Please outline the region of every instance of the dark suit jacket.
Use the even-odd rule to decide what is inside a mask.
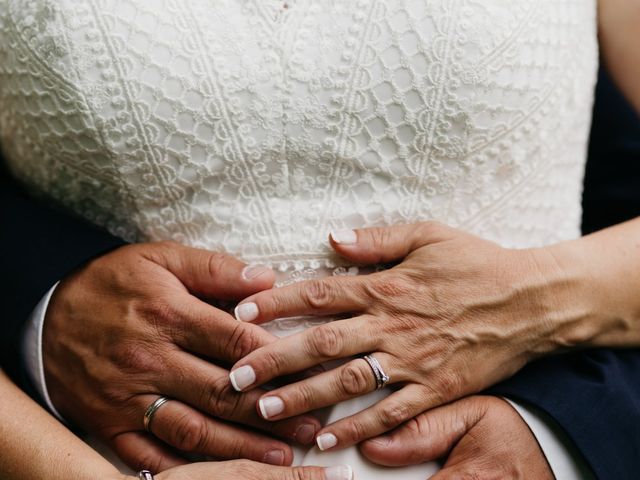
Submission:
[[[640,479],[640,349],[614,351],[602,349],[547,358],[531,364],[511,379],[493,388],[492,392],[533,404],[554,418],[575,444],[599,479],[625,480]],[[597,91],[583,199],[583,232],[589,233],[640,215],[640,119],[605,75],[601,73]]]
[[[640,351],[618,351],[600,350],[548,358],[531,364],[513,378],[493,388],[492,392],[530,403],[553,417],[576,445],[599,478],[620,480],[639,478],[640,464]],[[21,327],[39,300],[54,283],[91,258],[123,244],[120,240],[74,217],[59,212],[28,196],[5,170],[0,175],[0,298],[2,302],[2,343],[0,347],[1,364],[20,383],[19,335]],[[640,122],[607,80],[603,79],[599,86],[584,202],[585,208],[584,229],[590,231],[640,214]]]

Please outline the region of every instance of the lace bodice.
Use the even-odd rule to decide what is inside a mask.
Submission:
[[[326,241],[329,230],[436,219],[513,247],[540,245],[579,235],[581,181],[597,60],[595,0],[285,0],[0,0],[0,142],[13,172],[39,194],[131,241],[168,239],[235,254],[247,261],[274,264],[288,271],[337,266]]]

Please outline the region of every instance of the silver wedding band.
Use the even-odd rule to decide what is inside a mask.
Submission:
[[[383,388],[389,383],[390,377],[387,375],[385,373],[377,359],[372,355],[366,355],[362,357],[369,365],[374,375],[376,382],[377,389]]]
[[[144,414],[143,421],[144,428],[147,432],[151,433],[151,423],[155,414],[160,407],[170,400],[170,399],[164,396],[161,396],[153,402],[146,410]],[[141,475],[145,470],[139,473]],[[146,480],[147,477],[141,477]]]
[[[154,477],[152,473],[148,470],[141,470],[138,474],[138,476],[139,480],[154,480]]]

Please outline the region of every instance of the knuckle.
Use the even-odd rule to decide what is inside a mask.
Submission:
[[[303,300],[311,309],[316,310],[324,308],[332,303],[335,298],[333,291],[329,283],[322,279],[317,280],[310,280],[305,285],[302,292]]]
[[[233,328],[227,341],[227,353],[231,361],[236,361],[246,356],[262,345],[255,330],[248,324],[238,322]]]
[[[331,358],[338,357],[342,352],[344,342],[342,336],[336,328],[330,324],[327,324],[316,327],[313,329],[309,330],[310,334],[309,339],[310,344],[309,346],[311,351],[316,353],[320,356],[326,358]]]
[[[290,477],[286,480],[313,480],[321,478],[312,474],[312,469],[303,467],[293,467],[289,473]]]
[[[359,442],[367,437],[367,431],[363,424],[362,424],[357,420],[350,420],[347,424],[345,430],[346,436],[350,441],[350,443],[355,443]]]
[[[300,411],[306,411],[310,409],[313,405],[316,398],[316,394],[310,386],[305,383],[301,383],[295,391],[293,400],[289,408],[294,408]]]
[[[389,429],[394,428],[403,423],[411,417],[408,406],[402,403],[396,403],[383,406],[380,412],[380,422],[384,428]]]
[[[205,447],[207,436],[207,424],[203,418],[191,415],[183,415],[177,420],[172,432],[172,444],[180,450],[187,452],[203,452]]]
[[[178,310],[172,305],[163,299],[147,299],[142,307],[140,313],[143,319],[149,324],[155,327],[158,331],[162,331],[164,326],[175,326],[176,321],[179,317]]]
[[[230,258],[225,254],[218,252],[209,252],[207,259],[207,271],[211,278],[216,278],[223,275],[226,269],[227,264]]]
[[[339,380],[339,386],[348,396],[352,396],[364,393],[370,390],[372,378],[373,378],[370,369],[367,373],[356,365],[348,364],[341,369]]]
[[[223,376],[215,380],[211,386],[205,391],[207,408],[209,413],[213,416],[218,418],[229,419],[234,417],[239,407],[240,395],[234,391],[227,377]]]
[[[408,282],[398,274],[387,274],[376,279],[371,285],[374,296],[377,298],[381,297],[391,299],[409,294],[411,289],[409,282]]]
[[[287,370],[284,358],[284,356],[277,352],[269,351],[265,351],[264,355],[261,359],[262,363],[262,370],[265,372],[269,372],[269,376],[274,375],[276,376],[283,372]]]
[[[156,372],[162,369],[163,360],[156,350],[154,354],[143,344],[135,344],[129,341],[120,343],[114,347],[113,356],[114,361],[123,371],[132,373],[151,372]]]
[[[390,243],[392,239],[392,228],[373,228],[369,230],[369,232],[372,246],[374,250],[379,251],[386,249]]]

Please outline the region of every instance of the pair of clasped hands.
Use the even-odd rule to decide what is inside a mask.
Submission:
[[[222,461],[205,478],[345,480],[351,478],[348,469],[284,468],[294,460],[290,442],[333,450],[356,445],[367,458],[380,465],[401,466],[441,459],[445,466],[433,479],[464,478],[468,474],[507,479],[512,473],[525,471],[534,479],[554,478],[535,438],[517,412],[503,399],[475,394],[518,371],[542,346],[534,322],[517,320],[541,316],[544,302],[537,302],[557,266],[543,249],[511,250],[443,225],[430,222],[410,225],[333,232],[329,239],[334,250],[350,263],[363,265],[396,264],[392,268],[368,275],[330,277],[273,289],[274,272],[261,266],[247,266],[231,256],[162,242],[125,246],[96,259],[61,282],[52,299],[45,324],[43,346],[47,385],[54,405],[66,419],[105,440],[123,460],[136,469],[177,472],[186,461],[181,452],[206,455],[217,460],[247,459],[274,467],[238,461]],[[391,395],[358,414],[324,426],[309,412],[375,391],[376,379],[362,355],[373,354],[390,378]],[[282,340],[272,336],[258,325],[281,317],[337,314],[348,318],[318,326]],[[141,428],[144,412],[160,395],[171,398],[154,416],[151,434]],[[235,311],[238,320],[209,301],[241,301]],[[347,362],[328,372],[313,367],[338,358]],[[287,384],[268,392],[259,387],[283,376]]]

